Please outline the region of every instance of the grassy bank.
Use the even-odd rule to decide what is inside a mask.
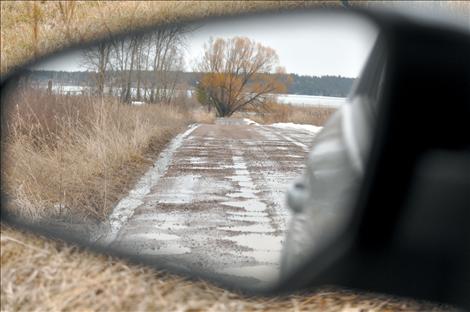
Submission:
[[[93,254],[61,242],[56,242],[3,227],[1,243],[1,311],[73,311],[77,310],[94,311],[442,311],[450,308],[430,305],[426,303],[372,294],[349,291],[326,289],[321,291],[275,297],[252,297],[225,290],[203,281],[194,281],[135,265],[104,255]]]
[[[182,105],[126,106],[109,99],[57,96],[28,91],[20,94],[12,99],[9,115],[9,122],[3,129],[3,184],[18,205],[11,208],[17,213],[35,219],[52,216],[84,216],[99,218],[105,216],[116,199],[123,195],[173,136],[192,122],[213,122],[213,115]],[[104,255],[96,255],[65,243],[23,233],[1,225],[1,309],[6,311],[19,310],[124,310],[247,310],[251,311],[288,310],[368,310],[375,311],[390,310],[399,311],[425,309],[430,311],[442,309],[425,303],[336,289],[271,298],[249,297],[225,290],[203,281],[195,281],[143,267]],[[264,122],[290,121],[304,123],[301,119],[264,120]],[[288,111],[282,118],[291,116]]]
[[[405,300],[399,301],[389,297],[375,297],[336,292],[274,298],[251,298],[220,289],[204,282],[189,282],[179,277],[162,274],[150,269],[128,264],[122,260],[96,255],[64,243],[54,242],[38,236],[25,233],[2,225],[0,229],[1,233],[1,311],[24,311],[117,310],[124,311],[141,310],[182,311],[193,310],[270,311],[274,310],[297,311],[307,310],[340,311],[362,310],[371,311],[391,311],[432,310]],[[2,74],[37,55],[42,55],[70,42],[79,42],[107,35],[109,30],[116,32],[151,23],[173,21],[178,18],[184,19],[221,14],[232,14],[243,11],[255,11],[265,7],[296,7],[326,5],[318,1],[274,2],[265,1],[251,2],[145,2],[141,1],[113,2],[77,2],[75,10],[70,19],[64,18],[58,2],[36,2],[40,7],[39,18],[34,18],[32,2],[15,2],[1,1],[1,68]],[[38,36],[33,36],[35,28]]]
[[[126,193],[135,181],[152,162],[168,141],[190,123],[198,121],[211,123],[212,117],[200,112],[196,114],[182,105],[155,105],[135,106],[123,105],[110,98],[99,98],[80,96],[49,95],[45,92],[30,89],[15,93],[14,98],[9,98],[8,124],[4,125],[3,154],[3,187],[11,200],[8,209],[16,214],[35,220],[47,217],[72,217],[101,219],[105,217],[118,199]]]
[[[322,126],[337,109],[326,107],[319,107],[297,106],[274,103],[269,103],[261,109],[256,110],[252,109],[248,109],[242,112],[238,112],[234,114],[234,117],[243,118],[248,118],[260,124],[267,124],[283,122],[291,122],[301,124],[310,124],[318,126]]]
[[[53,216],[74,216],[100,219],[106,215],[114,202],[128,190],[172,137],[192,122],[213,122],[213,116],[185,104],[175,105],[129,106],[120,104],[111,99],[59,96],[53,96],[43,93],[25,91],[11,99],[9,122],[3,129],[3,185],[18,205],[10,207],[18,214],[35,219]],[[408,311],[421,309],[438,311],[447,308],[430,305],[426,303],[336,289],[330,289],[278,297],[250,297],[222,289],[204,281],[191,280],[128,263],[124,260],[91,253],[68,244],[21,232],[1,225],[1,311],[30,310],[116,310],[129,311],[140,310],[197,310],[262,311],[281,310],[285,311],[332,310]],[[316,121],[312,117],[297,115],[288,106],[288,110],[271,111],[277,119],[258,119],[258,122],[290,122],[305,123]]]

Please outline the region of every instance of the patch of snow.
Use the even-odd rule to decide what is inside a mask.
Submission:
[[[305,131],[310,132],[314,134],[316,134],[320,131],[321,131],[323,127],[316,126],[307,124],[299,124],[288,122],[290,123],[275,123],[270,125],[270,126],[283,129],[291,129]]]
[[[308,146],[305,144],[294,139],[289,136],[283,134],[279,134],[281,137],[294,144],[300,147],[306,151],[308,151]]]
[[[246,118],[243,118],[243,122],[244,120],[245,124],[250,125],[259,125],[259,124],[250,119]]]
[[[133,214],[137,207],[143,204],[143,200],[146,195],[149,194],[153,186],[157,184],[160,178],[166,171],[173,157],[174,152],[180,147],[184,139],[190,135],[199,125],[193,124],[184,133],[177,135],[161,153],[151,169],[141,178],[130,192],[127,197],[123,198],[114,208],[108,219],[109,225],[109,230],[100,242],[104,244],[109,244],[114,241],[123,225]]]

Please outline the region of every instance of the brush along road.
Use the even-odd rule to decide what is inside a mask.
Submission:
[[[265,126],[241,119],[219,119],[214,125],[204,124],[193,125],[173,140],[160,155],[154,165],[140,180],[132,191],[114,209],[109,219],[110,230],[105,240],[109,246],[144,257],[166,261],[171,265],[192,270],[196,269],[214,273],[223,278],[254,284],[264,284],[277,279],[279,275],[280,253],[289,216],[285,206],[285,191],[302,172],[308,152],[315,134],[300,127]]]

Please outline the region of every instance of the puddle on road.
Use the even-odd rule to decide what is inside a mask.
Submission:
[[[182,145],[184,140],[199,126],[197,125],[191,125],[185,132],[176,136],[160,154],[153,167],[144,174],[129,193],[129,195],[120,201],[114,208],[108,219],[109,225],[109,229],[100,242],[100,244],[107,245],[113,242],[117,236],[121,228],[138,207],[143,203],[143,199],[150,191],[153,186],[157,184],[162,176],[166,171],[171,161],[176,150]]]
[[[251,261],[245,265],[240,263],[218,271],[220,273],[239,276],[240,277],[249,277],[258,279],[262,284],[271,282],[276,280],[279,274],[280,252],[282,245],[282,237],[277,237],[272,234],[277,231],[271,225],[272,221],[267,211],[267,204],[258,197],[260,193],[252,179],[246,163],[240,152],[233,156],[233,163],[234,175],[227,178],[239,185],[237,191],[227,194],[227,197],[239,198],[241,200],[220,202],[222,205],[240,208],[244,210],[234,212],[226,211],[227,217],[234,225],[228,226],[218,227],[218,230],[222,230],[234,233],[241,233],[237,235],[224,236],[224,239],[232,241],[238,246],[242,247],[241,255],[252,259],[256,264],[255,266]],[[245,221],[253,224],[244,225]]]
[[[231,180],[235,182],[241,183],[243,182],[247,183],[245,185],[241,185],[239,186],[245,187],[254,186],[247,170],[242,170],[247,172],[248,173],[227,177]],[[240,171],[242,171],[241,169]]]
[[[271,221],[267,212],[230,212],[230,211],[226,213],[228,214],[227,218],[232,221],[253,222],[257,224],[261,227],[266,227],[270,230],[269,222]]]
[[[266,212],[252,211],[251,212],[243,211],[227,211],[226,213],[230,215],[228,216],[240,217],[244,216],[255,217],[267,217],[270,215]]]
[[[207,164],[207,162],[208,162],[206,157],[190,157],[189,160],[190,163],[193,164]]]
[[[164,243],[160,245],[152,244],[144,244],[132,243],[135,242],[131,240],[127,241],[127,240],[118,245],[116,249],[121,249],[127,252],[134,250],[136,254],[148,256],[171,256],[189,254],[192,252],[190,248],[182,246],[177,243],[172,241]]]
[[[227,194],[226,196],[232,198],[256,198],[256,196],[254,192],[253,191],[244,189],[245,190],[243,190],[236,192]]]
[[[160,241],[179,240],[181,237],[177,235],[159,232],[152,232],[144,233],[140,232],[138,233],[133,233],[127,234],[127,237],[131,240],[151,240]]]
[[[166,178],[167,182],[165,186],[166,192],[159,192],[157,197],[158,199],[158,203],[167,204],[181,204],[192,203],[195,192],[194,189],[198,183],[201,177],[200,176],[186,175],[182,176],[174,177],[170,177]]]
[[[249,212],[254,211],[265,211],[266,209],[266,204],[263,203],[258,200],[252,199],[249,200],[235,201],[222,202],[221,204],[223,205],[240,208],[244,208],[245,210]]]
[[[245,251],[245,255],[253,257],[255,259],[264,259],[264,263],[265,262],[269,264],[277,265],[280,263],[281,257],[281,250],[255,250],[246,252]]]
[[[191,253],[191,249],[190,248],[177,245],[166,245],[168,246],[159,247],[155,247],[151,253],[151,254],[156,255],[175,255]]]
[[[230,237],[230,240],[237,242],[237,244],[245,246],[253,249],[259,251],[280,251],[282,247],[282,237],[275,236],[266,234],[254,233],[245,233],[247,234],[242,234],[235,236]],[[266,261],[263,259],[256,259],[261,262]]]
[[[268,228],[263,224],[252,224],[254,225],[236,226],[230,226],[218,227],[218,229],[222,230],[238,232],[242,232],[247,233],[245,232],[256,233],[271,233],[276,231],[272,228]]]
[[[239,215],[237,216],[228,216],[228,219],[232,221],[239,221],[256,222],[263,223],[263,226],[271,221],[270,220],[268,217],[249,216],[247,216]]]
[[[258,140],[249,139],[221,140],[212,136],[201,137],[199,133],[189,133],[182,146],[174,154],[173,163],[167,165],[168,172],[161,174],[161,183],[153,182],[151,190],[145,189],[138,198],[145,202],[135,203],[139,207],[128,223],[127,238],[121,242],[144,255],[178,255],[173,258],[197,267],[227,275],[249,279],[257,279],[262,283],[267,283],[278,279],[283,239],[282,233],[288,216],[283,207],[286,186],[296,175],[292,173],[299,165],[295,162],[305,156],[295,155],[295,151],[299,150],[292,141],[282,140],[279,135],[265,131]],[[192,214],[193,207],[196,213]]]
[[[238,267],[240,266],[234,267],[230,267],[217,271],[217,273],[233,275],[234,276],[241,277],[256,278],[260,283],[256,286],[262,287],[266,285],[269,285],[277,281],[280,275],[279,270],[279,265],[272,264],[274,265],[257,265]]]
[[[124,242],[123,240],[121,247],[125,250],[136,248],[138,254],[153,255],[164,256],[188,254],[191,253],[191,248],[186,247],[181,244],[181,237],[177,235],[159,232],[149,232],[145,233],[140,232],[136,233],[128,233]]]

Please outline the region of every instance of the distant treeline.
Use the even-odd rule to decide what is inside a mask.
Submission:
[[[346,97],[348,94],[355,78],[342,77],[340,76],[312,76],[292,74],[286,74],[290,79],[291,83],[288,87],[288,94],[295,94],[327,96]],[[30,72],[30,80],[46,84],[50,79],[54,83],[59,83],[64,85],[93,86],[94,81],[96,81],[96,73],[84,71],[71,72],[43,70],[37,70]],[[180,88],[194,88],[201,74],[194,72],[172,72],[179,82],[178,84]],[[155,73],[150,71],[140,71],[141,79],[145,81],[155,80]],[[119,75],[119,73],[110,71],[109,74],[110,77]],[[170,74],[166,71],[165,75]],[[136,72],[131,75],[137,75]],[[158,85],[158,78],[156,84]]]
[[[338,76],[300,76],[296,74],[290,74],[292,81],[291,85],[288,88],[288,93],[294,94],[315,95],[328,96],[343,97],[347,96],[353,84],[354,78],[350,78]]]

